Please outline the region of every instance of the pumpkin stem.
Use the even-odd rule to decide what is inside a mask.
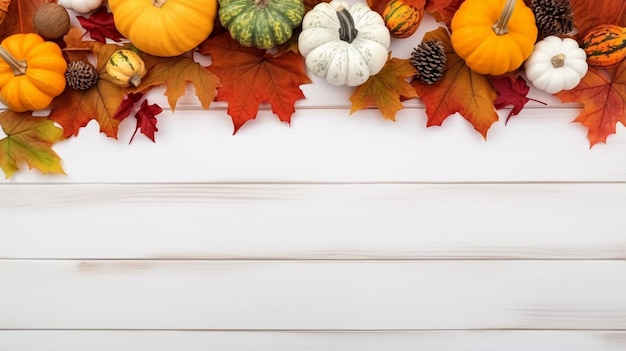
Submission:
[[[137,74],[133,74],[129,79],[129,81],[134,87],[138,87],[140,85],[141,81],[141,76]]]
[[[167,1],[168,0],[152,0],[152,5],[158,8],[162,8]]]
[[[349,11],[344,7],[340,7],[337,11],[337,15],[340,25],[339,31],[340,39],[349,43],[351,43],[357,37],[358,31],[355,27],[354,20]]]
[[[503,35],[508,33],[508,28],[507,26],[512,16],[513,12],[516,2],[516,0],[507,0],[503,9],[498,19],[492,27],[494,31],[497,35]]]
[[[254,0],[254,5],[259,8],[264,8],[270,5],[268,0]]]
[[[564,66],[566,56],[562,53],[559,54],[551,58],[551,62],[554,68],[559,68]]]
[[[6,62],[13,70],[14,75],[17,76],[26,74],[27,64],[25,60],[18,60],[8,51],[4,48],[0,46],[0,58]]]

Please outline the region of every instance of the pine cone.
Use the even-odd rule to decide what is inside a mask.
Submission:
[[[410,62],[418,71],[416,77],[424,83],[429,85],[433,84],[442,78],[446,60],[446,56],[442,42],[438,40],[434,39],[423,42],[416,47],[413,51]]]
[[[98,75],[94,67],[88,63],[81,61],[72,61],[68,66],[67,70],[65,74],[66,80],[69,86],[76,90],[84,91],[95,85],[98,79]]]
[[[569,0],[530,0],[530,6],[534,14],[535,14],[536,22],[541,37],[553,35],[557,36],[566,34],[570,32],[574,29],[573,16],[573,11],[572,6]]]

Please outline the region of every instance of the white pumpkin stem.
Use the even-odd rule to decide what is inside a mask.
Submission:
[[[152,0],[152,5],[158,8],[162,8],[167,1],[168,0]]]
[[[14,76],[18,76],[26,74],[27,64],[25,60],[18,60],[8,51],[4,48],[0,46],[0,58],[6,62],[13,70]]]
[[[496,22],[492,27],[494,31],[497,35],[503,35],[508,33],[508,24],[512,16],[514,8],[515,8],[516,0],[507,0],[498,20]]]
[[[336,12],[340,25],[339,31],[340,39],[349,43],[350,43],[358,36],[358,31],[355,26],[353,18],[348,10],[344,7],[339,7]]]
[[[564,66],[565,62],[566,55],[562,53],[559,54],[551,58],[551,62],[554,68],[559,68]]]
[[[141,76],[137,74],[133,74],[129,79],[129,83],[131,83],[134,87],[138,87],[140,85],[141,81]]]

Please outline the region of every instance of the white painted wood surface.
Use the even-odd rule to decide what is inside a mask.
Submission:
[[[552,97],[533,90],[531,96],[548,103],[547,107],[532,104],[505,126],[503,120],[493,125],[486,143],[460,115],[451,117],[440,127],[427,128],[423,107],[418,100],[407,101],[396,122],[384,121],[376,109],[349,113],[350,88],[332,88],[314,77],[314,83],[302,87],[308,99],[300,101],[291,126],[279,122],[264,105],[257,119],[243,127],[235,137],[224,104],[214,103],[210,111],[200,110],[191,94],[183,98],[177,111],[160,114],[156,145],[138,135],[129,146],[134,120],[122,123],[119,142],[104,137],[93,122],[76,137],[55,145],[68,176],[43,176],[34,171],[22,171],[0,185],[0,351],[145,350],[316,350],[472,350],[626,351],[626,167],[626,132],[621,124],[609,143],[589,149],[584,128],[571,122],[580,110],[575,104],[562,105]],[[410,39],[393,41],[393,56],[404,58],[434,24],[431,19]],[[165,107],[165,100],[157,90],[149,99]]]

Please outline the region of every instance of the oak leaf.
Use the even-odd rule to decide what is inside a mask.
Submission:
[[[289,51],[278,56],[273,55],[264,50],[243,47],[226,33],[205,41],[200,47],[200,52],[211,56],[212,63],[208,68],[220,78],[222,86],[218,87],[216,101],[228,101],[227,111],[233,120],[235,133],[248,121],[256,118],[260,103],[269,103],[272,107],[272,111],[283,121],[289,123],[292,115],[295,111],[295,102],[305,97],[299,86],[311,82],[305,71],[304,57]]]
[[[506,119],[505,124],[509,121],[510,118],[519,114],[526,104],[530,101],[534,101],[546,105],[545,103],[538,100],[527,97],[530,89],[524,78],[519,75],[509,75],[505,76],[497,76],[491,77],[491,82],[497,93],[497,97],[493,104],[498,111],[512,104],[513,106]]]
[[[494,102],[497,95],[487,76],[473,72],[453,50],[448,32],[445,28],[441,27],[425,34],[423,41],[435,39],[442,41],[447,58],[442,79],[431,85],[424,84],[418,78],[411,83],[426,106],[426,113],[428,118],[427,126],[441,125],[446,118],[457,112],[470,122],[479,133],[485,138],[488,130],[492,124],[498,120],[498,116],[494,108]]]
[[[415,68],[410,64],[409,59],[390,58],[379,73],[371,77],[364,83],[356,88],[350,99],[352,104],[350,113],[373,106],[378,107],[384,118],[395,121],[395,116],[397,112],[403,108],[402,102],[401,98],[408,99],[417,97],[416,91],[406,79],[414,76],[417,72]]]
[[[208,109],[216,94],[216,88],[221,86],[219,78],[205,67],[195,61],[191,58],[183,55],[171,57],[160,57],[144,54],[143,56],[148,73],[144,76],[140,85],[132,91],[139,92],[144,92],[156,86],[164,86],[166,89],[164,95],[168,96],[168,102],[172,111],[175,111],[177,102],[179,98],[186,94],[187,83],[191,82],[195,89],[195,93],[204,109]]]
[[[18,170],[21,163],[26,163],[30,169],[36,168],[43,173],[50,173],[65,174],[60,162],[61,160],[57,154],[52,150],[52,145],[62,139],[62,130],[55,126],[53,122],[44,117],[33,117],[31,112],[18,113],[6,110],[0,114],[0,126],[7,136],[0,140],[0,168],[5,172],[5,178],[9,178]]]
[[[590,67],[587,73],[578,86],[573,89],[553,94],[563,102],[577,102],[583,104],[583,109],[574,121],[582,124],[588,128],[588,137],[591,147],[600,142],[605,143],[608,136],[616,133],[616,126],[619,121],[626,126],[626,59],[617,68],[611,71],[602,70]]]
[[[67,86],[64,92],[53,100],[51,104],[52,109],[49,118],[62,126],[65,138],[78,135],[80,128],[84,127],[92,120],[96,120],[100,127],[100,131],[111,138],[117,138],[119,121],[113,117],[129,89],[121,88],[106,79],[106,63],[115,50],[121,49],[119,45],[109,44],[104,45],[97,42],[90,42],[93,46],[93,52],[97,58],[96,70],[100,77],[95,85],[85,91],[77,91]],[[88,52],[80,52],[86,56],[82,59],[87,60]]]
[[[572,6],[574,18],[574,24],[580,34],[584,35],[591,29],[600,24],[615,24],[626,28],[626,1],[622,0],[604,0],[600,1],[578,0],[569,0]]]

